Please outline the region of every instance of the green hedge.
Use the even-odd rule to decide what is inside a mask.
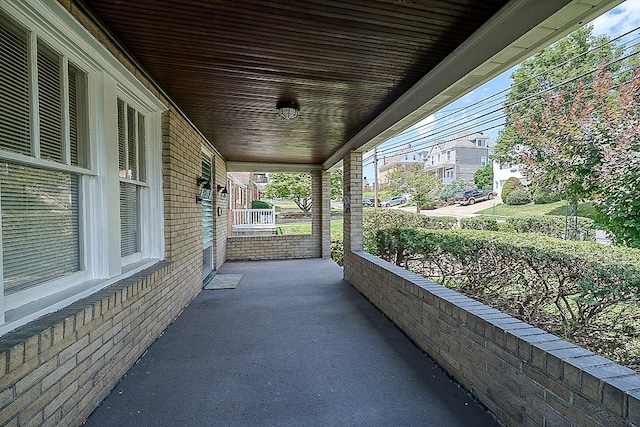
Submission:
[[[500,231],[522,233],[535,233],[562,239],[565,235],[566,217],[562,216],[545,215],[543,216],[508,217],[504,222],[499,222],[495,219],[491,218],[480,217],[464,218],[460,221],[462,229],[490,231]],[[594,221],[588,218],[578,217],[578,226],[583,232],[584,236],[584,240],[595,241],[595,225]]]
[[[460,225],[462,229],[480,230],[487,231],[513,231],[512,227],[505,222],[498,222],[495,218],[475,217],[470,217],[468,218],[462,218],[460,221]]]
[[[364,250],[372,254],[377,255],[375,236],[377,230],[385,228],[394,227],[424,228],[431,229],[454,229],[457,225],[457,219],[453,217],[432,217],[421,214],[408,212],[396,209],[365,209],[363,212],[363,242]]]
[[[253,200],[252,203],[252,209],[270,209],[274,206],[270,203],[265,201],[259,200]]]
[[[446,229],[450,230],[456,227],[457,219],[452,217],[431,217],[420,214],[408,212],[402,210],[388,209],[363,209],[363,246],[366,251],[373,254],[377,254],[376,243],[375,238],[377,230],[389,227],[398,227],[405,226],[417,228]],[[331,256],[334,261],[342,266],[342,262],[344,251],[343,239],[341,235],[340,237],[332,237],[331,246]]]
[[[513,315],[528,323],[563,337],[623,364],[634,362],[640,353],[638,342],[640,327],[640,250],[620,247],[607,247],[589,242],[566,241],[536,234],[515,234],[469,230],[434,230],[403,228],[389,228],[376,231],[377,252],[385,259],[405,267]]]
[[[510,225],[513,230],[519,233],[536,233],[545,235],[550,237],[563,238],[565,233],[567,217],[563,216],[543,215],[539,216],[515,217],[507,218],[506,223]],[[577,220],[578,227],[583,230],[586,236],[585,240],[595,241],[595,225],[594,221],[588,218],[578,217]]]

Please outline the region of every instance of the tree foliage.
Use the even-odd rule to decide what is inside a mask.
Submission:
[[[438,187],[438,183],[432,175],[425,172],[422,165],[407,165],[402,169],[397,169],[393,171],[388,175],[389,183],[389,188],[399,194],[410,194],[412,199],[416,204],[417,213],[421,207],[428,205],[431,200],[430,193]]]
[[[522,63],[512,75],[511,87],[504,105],[507,118],[504,129],[501,133],[496,144],[495,157],[502,163],[510,162],[516,164],[522,163],[517,152],[512,149],[523,141],[515,128],[514,116],[525,122],[535,118],[532,114],[540,111],[545,107],[548,93],[561,90],[566,94],[574,94],[578,87],[578,81],[583,80],[583,84],[590,85],[594,78],[592,71],[597,65],[603,62],[609,63],[622,56],[623,48],[614,44],[607,44],[609,37],[592,35],[593,25],[585,25]],[[610,69],[614,70],[622,66],[622,63],[613,63]]]
[[[489,189],[493,188],[493,165],[489,163],[482,168],[477,170],[474,174],[473,179],[474,177],[474,183],[478,188],[485,189]]]
[[[331,198],[333,199],[342,198],[343,186],[343,171],[341,168],[331,172],[330,184],[331,192]]]
[[[640,124],[640,68],[634,75],[630,83],[615,87],[613,76],[601,65],[592,84],[588,87],[581,81],[574,99],[568,103],[561,92],[550,94],[539,122],[534,120],[522,121],[516,116],[514,120],[523,142],[517,149],[525,165],[522,171],[535,186],[546,187],[574,202],[582,198],[593,197],[608,229],[615,237],[616,242],[634,247],[640,247]]]
[[[308,173],[271,173],[269,176],[269,182],[265,188],[265,193],[267,197],[272,198],[277,197],[290,199],[295,202],[298,207],[307,215],[310,211],[312,206],[311,189],[311,175]]]

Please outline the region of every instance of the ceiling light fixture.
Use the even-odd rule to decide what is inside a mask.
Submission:
[[[295,118],[300,114],[300,109],[299,105],[295,102],[291,101],[292,102],[280,102],[276,105],[276,109],[279,116],[287,120],[290,120]]]

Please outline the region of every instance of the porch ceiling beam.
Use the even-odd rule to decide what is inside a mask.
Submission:
[[[337,164],[348,151],[367,151],[432,114],[584,24],[619,4],[624,0],[514,0],[502,9],[457,49],[361,131],[329,157],[323,164],[325,170]]]
[[[270,163],[229,161],[226,163],[227,167],[227,172],[307,172],[323,170],[323,164],[307,164],[285,163]]]

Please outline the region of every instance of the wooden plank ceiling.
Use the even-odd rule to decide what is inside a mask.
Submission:
[[[507,0],[296,0],[267,1],[255,0],[135,0],[82,0],[159,83],[191,120],[228,161],[272,163],[321,164],[458,46],[505,4]],[[276,115],[275,105],[279,101],[296,101],[301,109],[300,117],[287,121]]]

